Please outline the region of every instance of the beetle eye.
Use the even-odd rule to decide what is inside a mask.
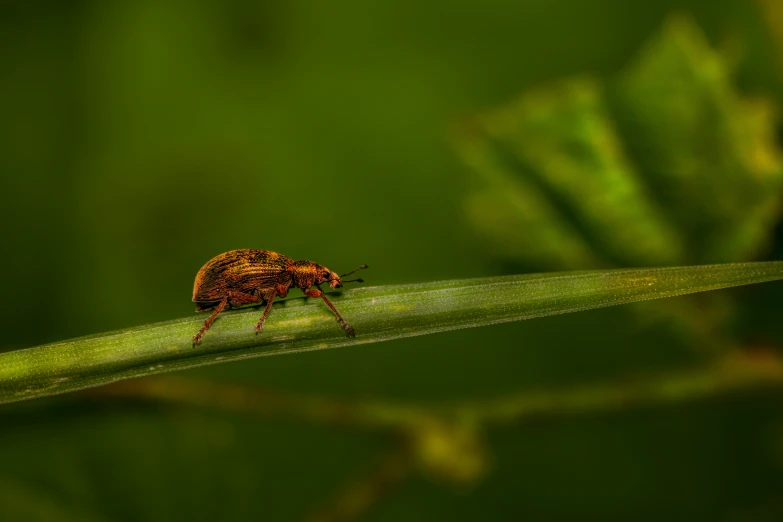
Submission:
[[[329,272],[325,271],[322,273],[322,277],[325,279],[329,279]]]

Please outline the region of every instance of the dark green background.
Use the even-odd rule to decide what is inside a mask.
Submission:
[[[717,47],[740,41],[743,57],[736,73],[741,90],[783,101],[780,70],[768,28],[752,1],[674,2],[581,1],[383,2],[118,1],[28,2],[0,0],[0,217],[3,227],[0,286],[3,290],[1,349],[5,350],[192,314],[190,297],[195,271],[212,256],[233,248],[262,248],[321,263],[341,273],[367,262],[366,281],[375,285],[504,274],[508,266],[486,253],[486,243],[463,216],[470,174],[454,152],[448,130],[464,117],[501,105],[531,86],[576,73],[611,75],[623,67],[672,12],[689,12]],[[0,408],[0,520],[300,520],[360,476],[392,445],[393,436],[205,410],[65,397]],[[773,397],[755,396],[499,429],[486,433],[492,470],[473,486],[456,486],[416,474],[372,508],[366,520],[780,520],[783,516],[783,420]],[[624,309],[610,309],[392,342],[214,366],[181,374],[254,385],[267,389],[354,399],[437,400],[473,399],[548,387],[650,374],[692,362],[694,354]],[[780,283],[736,292],[744,307],[737,326],[749,341],[782,342]],[[783,252],[781,233],[761,259]]]

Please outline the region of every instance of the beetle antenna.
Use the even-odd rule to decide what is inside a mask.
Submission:
[[[363,283],[364,281],[363,279],[359,278],[358,279],[350,280],[344,280],[341,282],[345,283],[354,282],[358,282]]]
[[[351,274],[361,269],[367,269],[368,267],[368,265],[364,264],[359,267],[347,273],[340,276],[341,278]],[[359,280],[354,280],[357,281]],[[346,282],[348,281],[343,281]],[[362,282],[364,281],[359,281]]]

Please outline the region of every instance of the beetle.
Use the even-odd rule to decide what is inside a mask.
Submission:
[[[225,307],[236,308],[246,304],[266,302],[266,306],[255,328],[257,333],[262,332],[264,323],[270,312],[275,297],[285,298],[291,286],[301,289],[307,297],[321,297],[336,316],[347,336],[354,337],[356,332],[343,318],[321,289],[320,285],[326,283],[333,289],[340,288],[346,282],[363,282],[362,279],[346,280],[342,278],[368,266],[364,265],[341,276],[321,265],[310,261],[294,261],[286,256],[268,250],[240,249],[226,252],[211,259],[199,270],[195,278],[192,301],[197,304],[196,312],[213,311],[193,339],[193,344],[199,344],[204,334]]]

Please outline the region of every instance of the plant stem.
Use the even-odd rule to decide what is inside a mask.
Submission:
[[[276,304],[262,334],[255,336],[253,327],[260,313],[258,307],[221,314],[200,345],[194,346],[191,340],[204,319],[203,315],[137,327],[0,354],[0,404],[97,386],[128,378],[247,358],[361,344],[539,317],[774,280],[783,279],[783,261],[668,268],[608,270],[570,273],[538,274],[354,289],[332,297],[334,304],[358,332],[355,339],[346,338],[329,310],[320,303],[302,298],[292,299]]]
[[[465,423],[482,426],[513,424],[543,418],[552,418],[713,398],[736,392],[783,388],[783,362],[771,352],[748,353],[741,352],[730,354],[702,368],[634,379],[628,382],[590,384],[569,389],[527,392],[481,401],[467,401],[450,404],[408,404],[385,401],[356,401],[332,399],[318,396],[299,396],[268,391],[254,387],[175,377],[163,377],[117,383],[90,394],[99,397],[120,397],[158,401],[180,406],[207,407],[265,416],[285,417],[298,420],[336,425],[346,425],[374,429],[395,429],[403,431],[415,431],[424,426],[435,424],[451,425]]]

